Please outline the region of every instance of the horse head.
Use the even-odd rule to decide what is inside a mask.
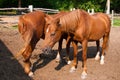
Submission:
[[[45,19],[46,21],[46,25],[47,27],[45,31],[45,37],[42,48],[41,48],[44,53],[50,53],[52,49],[52,48],[56,42],[58,42],[61,37],[62,34],[61,30],[60,26],[61,28],[60,22],[59,24],[60,20],[59,18],[53,18],[52,16],[48,15],[46,15]]]

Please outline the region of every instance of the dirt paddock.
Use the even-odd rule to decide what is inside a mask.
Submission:
[[[15,25],[17,24],[2,22],[4,23],[0,23],[0,80],[31,80],[31,78],[27,76],[24,72],[23,67],[23,58],[21,58],[18,60],[12,59],[13,56],[23,47],[23,43],[24,43],[17,29],[17,28],[11,26]],[[40,48],[40,45],[44,45],[42,43],[43,40],[40,40],[37,45],[33,53],[32,54],[31,60],[33,64],[33,69],[34,73],[33,80],[82,80],[81,77],[82,70],[81,53],[81,46],[79,43],[78,58],[78,64],[77,68],[75,72],[71,73],[69,71],[71,67],[71,64],[69,65],[66,64],[64,60],[60,63],[56,63],[55,60],[55,58],[57,51],[58,44],[57,43],[54,47],[51,55],[42,55],[42,53],[39,48]],[[94,57],[96,53],[96,46],[95,42],[89,42],[88,46],[87,61],[88,75],[86,79],[84,80],[120,80],[120,39],[120,27],[114,28],[116,27],[112,27],[111,30],[110,37],[109,48],[105,56],[105,64],[100,66],[99,61],[94,61]],[[65,50],[65,46],[66,42],[64,41],[63,43],[62,56],[65,56],[66,51]],[[71,45],[70,52],[70,56],[71,62],[73,59],[72,54],[73,56],[73,49]],[[13,17],[9,19],[11,20],[10,21],[19,19],[17,18],[19,17]],[[0,16],[0,21],[4,20],[10,20],[8,19],[1,17]],[[102,39],[101,41],[101,46],[102,44]]]

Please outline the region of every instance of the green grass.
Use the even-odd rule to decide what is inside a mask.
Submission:
[[[116,27],[120,27],[120,18],[115,18],[113,21],[113,26]]]
[[[10,11],[0,11],[0,15],[15,15],[16,13],[16,11],[14,10]]]
[[[18,25],[15,25],[11,27],[14,29],[18,29]]]

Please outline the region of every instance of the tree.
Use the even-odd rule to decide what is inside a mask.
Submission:
[[[110,14],[110,0],[107,0],[106,5],[106,13],[109,14]]]
[[[96,13],[97,12],[105,12],[106,10],[105,11],[106,7],[106,4],[107,0],[0,0],[0,5],[1,9],[3,7],[7,8],[8,7],[28,7],[28,5],[33,5],[33,7],[48,8],[63,10],[70,10],[70,8],[76,8],[83,9],[87,11],[89,9],[94,9]],[[118,13],[119,11],[120,13],[120,8],[119,10],[120,4],[120,0],[111,0],[110,3],[111,4],[110,9],[113,10]]]
[[[18,6],[20,9],[21,5],[21,0],[18,0]]]

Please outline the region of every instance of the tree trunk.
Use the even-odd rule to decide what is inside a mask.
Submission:
[[[106,13],[106,14],[110,14],[110,0],[107,0],[106,5],[106,10],[107,8]]]
[[[21,8],[21,0],[18,0],[18,7]]]

